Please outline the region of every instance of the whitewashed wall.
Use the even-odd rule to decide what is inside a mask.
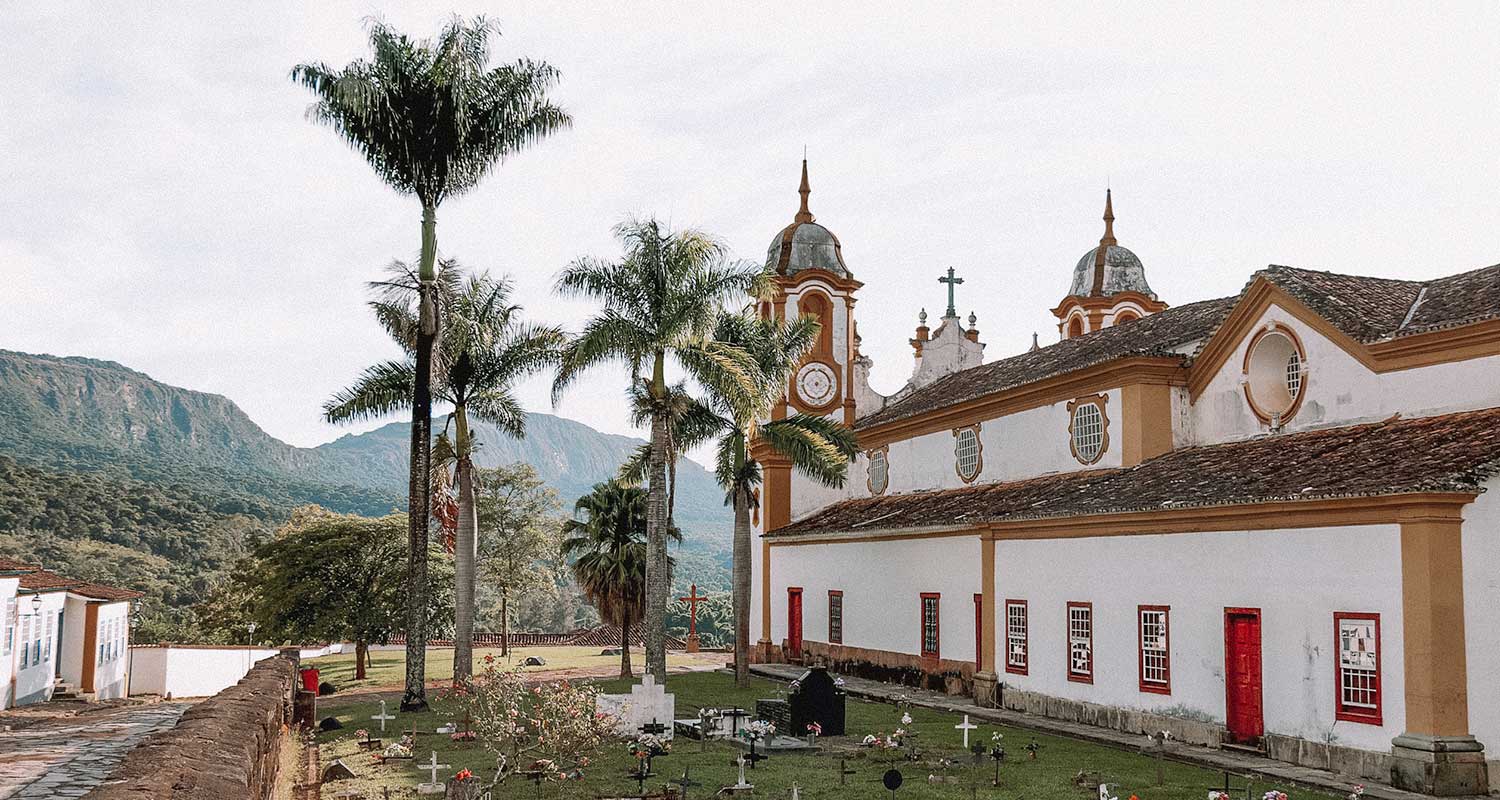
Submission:
[[[1070,419],[1066,401],[983,421],[981,425],[982,469],[975,483],[991,483],[1018,480],[1046,474],[1093,468],[1119,467],[1122,462],[1122,403],[1120,389],[1107,390],[1108,447],[1098,462],[1086,467],[1073,457],[1070,447],[1069,425]],[[888,494],[966,486],[956,473],[955,437],[949,428],[891,443],[888,448],[889,480]],[[868,459],[862,452],[851,467],[849,480],[843,490],[829,489],[794,473],[793,480],[792,519],[801,519],[832,503],[849,497],[868,497]]]
[[[129,661],[129,691],[131,695],[171,695],[175,698],[210,696],[238,682],[256,662],[280,654],[281,648],[228,646],[147,645],[130,647]],[[335,643],[327,645],[300,648],[299,655],[303,659],[354,651],[352,643]]]
[[[1186,710],[1225,720],[1224,608],[1258,607],[1262,614],[1263,705],[1266,731],[1385,752],[1404,726],[1404,695],[1399,527],[1384,526],[999,542],[997,549],[997,599],[1026,599],[1029,605],[1030,667],[1028,676],[1001,673],[1006,685],[1076,700],[1155,711]],[[1383,726],[1335,721],[1335,639],[1333,615],[1337,611],[1380,613]],[[1137,605],[1170,605],[1171,696],[1139,692]],[[1095,682],[1091,685],[1071,682],[1066,677],[1065,614],[1069,600],[1094,603]]]
[[[1294,330],[1306,350],[1306,373],[1303,403],[1295,416],[1285,424],[1288,431],[1388,418],[1398,412],[1408,417],[1500,406],[1500,355],[1380,374],[1374,373],[1347,352],[1275,304],[1266,311],[1220,369],[1193,406],[1193,443],[1201,444],[1241,439],[1267,432],[1247,404],[1241,382],[1245,351],[1255,331],[1274,321]]]
[[[1487,747],[1486,755],[1491,760],[1491,774],[1500,776],[1500,694],[1494,686],[1494,666],[1500,662],[1500,626],[1494,611],[1500,607],[1500,477],[1485,483],[1486,492],[1464,510],[1463,536],[1465,627],[1468,680],[1468,701],[1470,732]]]
[[[55,680],[56,661],[59,642],[56,629],[56,614],[63,609],[66,596],[64,592],[55,591],[40,593],[43,602],[35,616],[29,618],[33,625],[31,639],[22,641],[19,637],[26,628],[24,615],[19,626],[17,647],[34,642],[39,638],[42,642],[42,660],[38,663],[29,661],[26,669],[19,669],[20,659],[16,658],[14,705],[24,705],[44,701],[50,698]],[[18,604],[22,615],[32,614],[32,595],[19,595]],[[46,621],[49,613],[53,615],[49,637]],[[39,622],[42,627],[39,636],[36,632]],[[46,647],[50,640],[51,652]]]
[[[80,688],[82,675],[84,628],[87,602],[83,598],[76,595],[69,595],[66,600],[61,651],[62,666],[61,675],[63,681],[75,689]]]
[[[870,543],[784,546],[772,547],[772,642],[780,644],[788,635],[787,587],[803,588],[803,638],[808,640],[828,641],[828,590],[843,590],[844,626],[843,645],[920,655],[920,593],[940,592],[940,656],[945,659],[974,660],[975,642],[973,595],[982,592],[979,537],[968,536]]]
[[[101,700],[124,697],[126,693],[126,677],[129,660],[128,651],[129,602],[115,602],[99,605],[97,615],[98,630],[94,652],[85,656],[95,658],[94,689],[96,697]]]
[[[19,633],[14,616],[19,610],[9,604],[14,600],[19,584],[19,577],[0,577],[0,711],[8,708],[11,703],[10,689],[12,670]],[[6,626],[12,626],[11,642],[9,651],[5,646]],[[4,619],[8,608],[12,613],[10,619]]]

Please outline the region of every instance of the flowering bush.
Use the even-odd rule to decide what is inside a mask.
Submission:
[[[491,785],[504,780],[522,761],[522,755],[531,755],[533,764],[551,764],[545,771],[550,779],[558,779],[574,769],[568,763],[582,764],[584,754],[596,751],[610,731],[612,720],[595,709],[596,690],[589,686],[562,681],[528,685],[519,670],[503,670],[491,659],[485,659],[485,670],[454,690],[452,694],[469,714],[478,739],[497,756],[496,778]]]
[[[1289,800],[1288,796],[1286,793],[1275,790],[1267,791],[1263,796],[1263,800]]]

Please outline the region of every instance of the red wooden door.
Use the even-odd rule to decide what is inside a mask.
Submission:
[[[1240,743],[1255,743],[1263,734],[1261,644],[1261,625],[1259,609],[1235,609],[1225,610],[1226,684],[1226,725],[1231,740]]]
[[[974,620],[975,642],[975,668],[976,672],[982,671],[984,667],[983,624],[984,617],[983,594],[975,593],[973,597],[975,616]]]
[[[801,654],[803,633],[802,620],[802,588],[788,588],[788,640],[789,658],[800,658]]]

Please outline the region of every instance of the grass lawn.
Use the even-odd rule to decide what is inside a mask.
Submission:
[[[331,682],[341,691],[363,688],[400,686],[404,684],[404,651],[399,651],[370,652],[366,680],[355,681],[354,657],[352,653],[308,659],[303,665],[320,669],[320,680]],[[599,647],[548,646],[527,648],[512,648],[510,658],[501,660],[499,649],[476,649],[474,656],[475,668],[482,671],[485,655],[493,655],[501,665],[508,667],[521,663],[528,656],[539,656],[546,661],[545,667],[528,667],[526,671],[582,670],[618,674],[620,656],[601,656]],[[428,651],[426,669],[429,682],[449,683],[453,670],[453,651],[448,648],[435,648]],[[723,653],[703,653],[692,655],[681,653],[668,653],[668,667],[699,665],[723,665],[730,656]],[[645,661],[643,651],[632,649],[632,664],[638,674]]]
[[[1094,790],[1076,788],[1071,779],[1081,770],[1094,772],[1122,798],[1137,794],[1141,800],[1203,800],[1209,787],[1222,784],[1222,773],[1166,761],[1164,786],[1156,786],[1156,761],[1152,758],[1095,744],[1000,727],[1007,752],[998,789],[990,787],[993,762],[974,767],[961,747],[958,715],[918,708],[906,709],[849,698],[847,709],[848,737],[819,739],[823,752],[804,755],[775,755],[747,774],[757,797],[788,798],[793,781],[801,786],[803,799],[889,797],[878,782],[888,768],[899,768],[906,778],[896,800],[967,800],[971,781],[979,785],[978,797],[1030,800],[1093,800]],[[319,716],[337,716],[347,729],[319,734],[323,761],[344,757],[358,779],[324,786],[324,798],[348,788],[365,791],[365,797],[380,798],[382,787],[390,787],[392,797],[401,797],[427,775],[408,764],[377,765],[354,744],[356,728],[379,729],[368,718],[378,711],[378,698],[368,695],[320,698]],[[539,789],[513,776],[500,787],[495,797],[584,799],[636,796],[636,782],[624,777],[634,764],[621,742],[596,755],[584,781],[545,784]],[[688,768],[693,779],[703,784],[690,790],[689,798],[709,798],[718,788],[735,783],[737,769],[732,762],[742,750],[726,743],[712,743],[704,753],[699,742],[678,738],[671,755],[655,760],[657,777],[647,782],[647,791],[658,791]],[[775,696],[780,684],[758,679],[750,690],[736,690],[729,675],[703,672],[671,675],[667,688],[676,695],[678,717],[692,717],[701,705],[753,707],[755,699]],[[426,761],[433,749],[451,769],[438,773],[441,780],[466,767],[487,780],[493,775],[493,756],[479,744],[455,744],[447,737],[429,733],[418,737],[415,761]],[[888,733],[899,726],[903,711],[911,714],[924,756],[920,762],[904,761],[897,751],[874,752],[857,745],[866,733]],[[430,731],[451,718],[453,705],[438,699],[431,713],[402,716],[390,725],[386,741],[395,741],[397,727]],[[1328,800],[1330,796],[1269,783],[1252,786],[1253,799],[1276,787],[1296,799]],[[971,741],[988,741],[996,726],[985,725],[971,733]],[[842,787],[837,772],[842,757],[855,772]],[[625,692],[628,681],[600,681],[603,691]],[[1034,740],[1040,747],[1038,758],[1029,761],[1025,747]],[[955,783],[931,783],[928,775],[951,778]]]

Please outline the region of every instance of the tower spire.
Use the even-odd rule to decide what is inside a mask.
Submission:
[[[1111,190],[1107,188],[1106,195],[1106,204],[1103,219],[1106,223],[1104,235],[1100,241],[1101,246],[1112,246],[1118,244],[1113,232],[1113,222],[1115,218],[1112,209],[1112,203]]]
[[[801,223],[814,221],[814,215],[810,212],[809,203],[810,186],[809,182],[807,160],[805,154],[802,163],[801,181],[799,191],[801,198],[800,208],[795,217],[795,221]]]

